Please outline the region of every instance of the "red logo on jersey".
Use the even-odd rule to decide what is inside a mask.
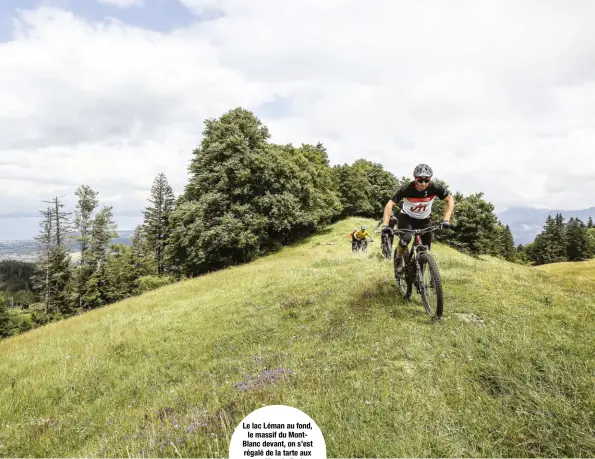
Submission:
[[[427,204],[419,204],[416,206],[411,208],[410,210],[413,212],[425,212],[428,206]]]
[[[408,201],[413,202],[428,202],[432,201],[435,197],[433,194],[432,196],[420,198],[416,198],[412,197],[407,198]]]

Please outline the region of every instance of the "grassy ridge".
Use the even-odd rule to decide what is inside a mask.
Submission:
[[[349,219],[332,226],[329,231],[255,262],[170,286],[0,342],[0,456],[194,456],[225,457],[234,427],[253,410],[267,404],[287,404],[303,410],[317,422],[325,437],[329,457],[370,456],[595,456],[593,429],[595,422],[594,292],[574,281],[494,259],[474,260],[441,245],[434,248],[446,289],[445,320],[431,324],[417,295],[407,304],[396,295],[391,263],[379,258],[378,238],[365,255],[351,255],[347,234],[360,220]]]
[[[590,259],[590,260],[578,262],[567,262],[555,263],[537,266],[536,269],[541,270],[542,272],[550,274],[558,278],[561,276],[567,280],[576,284],[580,284],[580,289],[595,292],[595,259]]]

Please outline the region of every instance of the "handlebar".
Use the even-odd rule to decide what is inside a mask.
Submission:
[[[398,229],[392,231],[396,234],[400,233],[404,233],[406,232],[414,234],[423,234],[431,231],[440,230],[442,229],[441,226],[434,226],[430,227],[426,227],[428,228],[410,230],[408,229]]]
[[[408,232],[406,233],[419,234],[424,234],[428,232],[439,230],[443,230],[443,228],[439,225],[435,225],[437,226],[426,227],[428,228],[410,230],[408,229],[397,229],[393,230],[393,234],[402,234]],[[451,225],[449,229],[454,229],[454,226]]]

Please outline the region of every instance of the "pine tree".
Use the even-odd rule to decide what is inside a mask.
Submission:
[[[91,274],[86,283],[83,299],[87,307],[93,308],[101,306],[107,303],[107,286],[106,265],[109,252],[109,244],[111,239],[118,236],[115,223],[113,220],[112,207],[108,206],[101,209],[94,218],[91,233],[91,238],[89,250],[89,265]]]
[[[524,250],[523,251],[526,257],[532,264],[537,265],[543,264],[543,260],[542,255],[543,255],[543,251],[539,249],[540,241],[543,235],[541,233],[536,236],[534,241],[524,246]]]
[[[492,233],[490,233],[490,242],[487,247],[488,253],[493,256],[504,256],[504,233],[505,229],[503,225],[498,221],[495,225]],[[435,223],[439,225],[440,220]]]
[[[118,237],[116,230],[116,225],[113,219],[112,206],[106,206],[101,209],[94,218],[92,227],[90,248],[92,265],[95,270],[105,264],[109,251],[109,244],[112,238]]]
[[[566,234],[566,229],[564,221],[564,217],[560,214],[557,214],[555,220],[554,230],[550,237],[549,241],[550,245],[550,249],[553,257],[553,262],[561,262],[566,261],[566,250],[565,246]]]
[[[78,307],[84,309],[83,298],[87,283],[92,274],[92,270],[90,266],[91,260],[89,249],[91,242],[91,235],[93,224],[93,214],[99,203],[97,197],[98,193],[93,190],[87,185],[82,185],[76,190],[75,194],[78,198],[75,213],[75,228],[79,234],[77,239],[80,245],[81,257],[77,268],[76,291]]]
[[[115,244],[111,246],[112,250],[108,257],[105,270],[106,278],[106,290],[105,295],[108,303],[119,301],[132,295],[134,291],[134,273],[131,267],[131,259],[132,251],[131,247],[121,244]]]
[[[9,337],[12,333],[12,322],[5,304],[5,299],[0,293],[0,338]]]
[[[528,245],[519,244],[516,248],[515,250],[515,254],[516,262],[518,262],[522,264],[527,264],[531,262],[532,261],[529,256],[529,254],[528,254],[530,250]]]
[[[515,254],[514,239],[510,229],[508,225],[506,225],[502,234],[502,243],[501,241],[502,250],[501,255],[507,260],[512,262],[515,258]]]
[[[71,276],[70,265],[69,242],[72,238],[73,225],[71,219],[71,212],[66,212],[62,211],[64,205],[57,196],[52,201],[55,225],[55,244],[51,251],[51,296],[52,300],[50,304],[51,308],[64,316],[69,316],[72,312],[72,305],[68,293],[69,293]]]
[[[568,261],[580,261],[588,259],[590,255],[590,249],[586,226],[581,220],[577,219],[571,218],[567,225],[565,245],[566,253]]]
[[[70,214],[61,210],[63,205],[56,196],[52,201],[43,201],[52,205],[42,212],[43,218],[40,224],[41,234],[35,239],[42,244],[43,250],[37,265],[35,280],[36,289],[41,293],[45,307],[45,313],[58,313],[68,316],[72,311],[68,294],[70,278],[70,257],[67,246],[67,239],[70,235],[71,225],[69,218]]]
[[[54,312],[58,312],[64,316],[69,316],[73,312],[71,302],[68,294],[69,290],[71,277],[70,264],[70,255],[67,249],[64,245],[55,245],[50,249],[49,268],[49,278],[50,282],[49,297],[49,309]],[[63,239],[60,243],[63,244]]]
[[[565,248],[567,257],[569,261],[575,261],[574,259],[576,255],[576,244],[575,240],[576,232],[576,227],[575,220],[572,216],[567,223],[567,228],[565,240]]]
[[[72,224],[70,220],[71,212],[64,212],[61,210],[64,206],[60,201],[58,197],[56,197],[51,201],[43,201],[50,204],[51,204],[54,221],[53,246],[62,247],[67,243],[67,238],[69,237],[72,230]]]
[[[589,257],[591,257],[595,256],[595,228],[587,228],[586,231],[587,238],[588,242],[589,252]]]
[[[590,258],[590,247],[588,233],[586,224],[578,218],[576,220],[576,246],[577,260],[586,260]]]
[[[593,228],[594,226],[593,220],[591,216],[590,216],[588,220],[587,227],[588,228]]]
[[[565,230],[564,220],[561,214],[557,214],[554,219],[548,214],[543,232],[536,237],[534,248],[534,261],[538,264],[545,264],[566,261]]]
[[[539,233],[533,242],[526,245],[525,250],[527,257],[533,264],[538,265],[544,264],[544,248],[545,244],[543,242],[543,233]]]
[[[153,255],[151,247],[144,232],[144,226],[138,225],[132,237],[132,244],[130,256],[130,266],[131,280],[136,290],[137,282],[141,277],[149,275],[155,275],[157,272],[157,268],[155,259]]]
[[[44,210],[39,212],[44,216],[40,224],[40,234],[35,238],[40,245],[42,250],[40,254],[38,262],[36,264],[36,269],[33,278],[35,289],[39,293],[43,300],[46,314],[48,313],[50,302],[50,292],[51,250],[53,246],[53,212],[51,206]]]
[[[166,270],[166,248],[171,234],[169,218],[174,210],[175,197],[172,189],[168,183],[166,177],[163,173],[159,173],[155,179],[151,191],[151,199],[148,201],[153,205],[146,208],[144,212],[145,219],[144,222],[145,232],[148,241],[153,251],[157,265],[157,269],[158,275],[162,275]]]

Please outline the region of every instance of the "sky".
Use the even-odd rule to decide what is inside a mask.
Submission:
[[[112,205],[117,216],[138,215],[147,204],[148,192],[157,173],[165,173],[176,194],[186,185],[191,152],[200,142],[204,119],[218,117],[238,106],[251,110],[268,126],[274,143],[324,143],[332,164],[350,163],[361,157],[380,163],[399,177],[410,176],[416,163],[428,163],[452,188],[466,194],[482,191],[498,212],[512,206],[577,210],[595,205],[595,31],[595,2],[588,0],[565,1],[541,0],[455,0],[451,2],[420,0],[55,0],[1,0],[0,9],[0,216],[34,215],[52,196],[64,196],[65,203],[73,209],[76,187],[86,183],[98,191],[103,204]],[[12,233],[19,232],[17,218],[0,218],[0,240],[10,223]]]

